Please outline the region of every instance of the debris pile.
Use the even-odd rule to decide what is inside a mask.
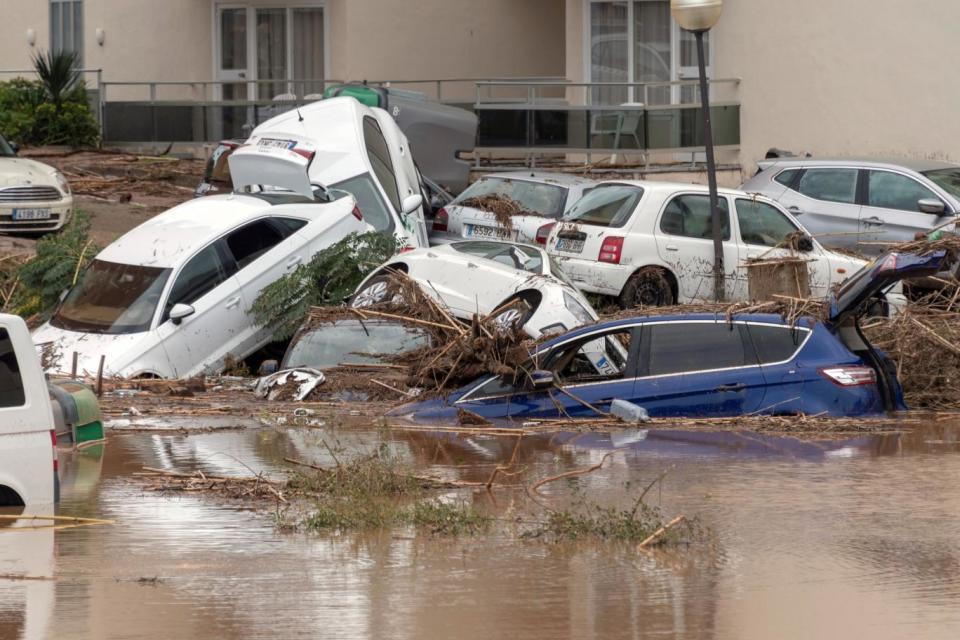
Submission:
[[[492,213],[499,224],[508,229],[513,228],[512,217],[518,215],[532,215],[539,216],[543,214],[526,209],[519,203],[508,196],[501,194],[494,193],[470,198],[459,203],[463,206],[478,209]]]
[[[144,156],[120,153],[96,153],[88,151],[70,156],[69,163],[63,162],[60,168],[67,178],[74,194],[115,202],[130,202],[134,194],[182,199],[191,197],[203,173],[203,162],[198,160],[189,160],[166,156]],[[47,163],[56,158],[43,158]]]

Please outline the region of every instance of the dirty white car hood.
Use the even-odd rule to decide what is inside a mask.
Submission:
[[[17,157],[2,157],[0,161],[0,188],[12,186],[34,185],[58,187],[57,181],[54,177],[56,170],[52,167],[36,161]]]
[[[105,334],[83,333],[63,330],[46,323],[33,332],[32,338],[39,351],[44,344],[53,343],[56,355],[47,371],[51,373],[67,374],[71,373],[73,353],[78,352],[77,375],[96,376],[101,356],[105,356],[104,376],[108,377],[126,374],[125,370],[142,354],[142,342],[148,332],[125,334]]]

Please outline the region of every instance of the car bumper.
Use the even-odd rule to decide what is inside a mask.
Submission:
[[[73,212],[73,198],[69,196],[61,200],[54,202],[41,202],[3,203],[0,207],[0,232],[48,232],[60,229],[69,221]],[[49,210],[50,217],[42,219],[33,219],[27,220],[15,218],[15,213],[22,210]]]

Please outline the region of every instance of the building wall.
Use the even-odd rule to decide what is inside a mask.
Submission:
[[[20,70],[32,68],[31,54],[38,50],[46,50],[49,42],[49,15],[47,3],[36,0],[2,0],[2,22],[0,22],[0,70]],[[33,29],[35,33],[35,44],[32,48],[27,41],[27,29]],[[0,81],[7,78],[0,76]]]
[[[960,86],[955,80],[960,44],[955,27],[960,23],[960,1],[945,0],[726,0],[720,22],[711,34],[715,44],[714,77],[738,77],[742,79],[737,95],[741,103],[741,162],[748,174],[770,146],[823,155],[893,155],[940,158],[960,162],[960,119],[955,115],[960,101]],[[566,0],[567,73],[572,81],[584,78],[583,28],[583,0]]]

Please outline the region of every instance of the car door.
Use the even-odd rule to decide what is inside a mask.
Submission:
[[[762,372],[766,387],[762,403],[763,407],[775,412],[785,411],[791,406],[802,406],[804,380],[807,378],[818,379],[820,374],[814,369],[800,365],[794,359],[812,332],[808,328],[755,322],[749,322],[745,326]]]
[[[651,416],[731,416],[748,414],[761,408],[765,392],[765,381],[742,323],[722,320],[654,322],[644,325],[640,338],[638,377],[633,390],[633,402],[646,408]]]
[[[410,215],[404,214],[402,208],[401,184],[394,159],[391,154],[390,147],[377,120],[366,115],[363,120],[363,132],[368,160],[375,176],[393,212],[403,229],[403,234],[411,245],[415,247],[428,246],[427,234],[422,214],[422,207]]]
[[[634,338],[636,331],[632,326],[614,330],[598,331],[557,347],[536,360],[530,367],[552,372],[555,385],[545,389],[533,389],[528,377],[521,374],[518,378],[508,380],[497,378],[490,380],[458,401],[457,406],[490,418],[581,417],[597,416],[597,410],[608,413],[612,401],[618,398],[628,400],[633,396],[634,378],[637,367],[637,349],[639,344]]]
[[[823,167],[805,169],[796,178],[789,188],[777,199],[811,233],[827,246],[858,249],[857,236],[859,230],[860,208],[857,197],[859,169],[850,167]]]
[[[950,211],[944,200],[930,189],[912,177],[892,171],[871,169],[863,171],[866,175],[866,190],[864,204],[860,213],[860,239],[867,242],[896,243],[914,240],[916,232],[926,232],[943,221],[940,215],[921,211],[918,202],[922,200],[932,200],[944,203],[944,212]],[[876,253],[882,248],[877,244],[870,253]]]
[[[227,354],[232,353],[236,345],[236,338],[248,322],[239,283],[234,276],[236,268],[221,238],[200,251],[184,264],[175,274],[164,304],[160,322],[156,331],[174,375],[182,378],[218,369]],[[177,303],[193,306],[194,312],[177,324],[169,318],[169,312]]]
[[[714,249],[709,195],[700,193],[680,193],[671,197],[661,211],[655,227],[655,235],[658,255],[671,269],[678,279],[680,302],[712,300],[714,296]],[[722,239],[724,266],[725,296],[730,300],[737,292],[737,272],[740,259],[738,242],[731,235],[728,197],[720,195],[718,202],[721,216]]]
[[[738,268],[737,291],[733,299],[744,300],[749,299],[749,271],[746,266],[748,260],[760,258],[771,259],[797,256],[798,252],[788,246],[789,238],[792,234],[806,233],[777,207],[771,204],[755,198],[735,198],[738,237],[741,244],[741,261]],[[818,243],[814,242],[811,250],[800,255],[807,263],[811,295],[815,297],[827,297],[833,278],[832,268],[826,253]]]

